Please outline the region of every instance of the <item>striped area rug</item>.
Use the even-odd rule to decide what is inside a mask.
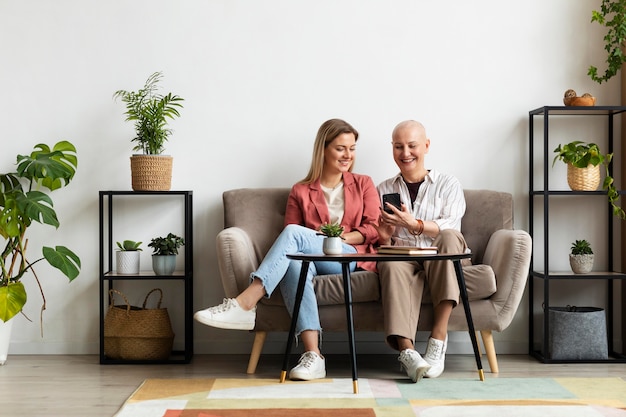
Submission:
[[[488,378],[484,381],[465,379],[426,379],[416,384],[406,380],[358,379],[359,394],[352,394],[352,379],[329,379],[279,383],[277,379],[147,379],[126,401],[115,417],[312,417],[342,416],[349,417],[466,417],[490,415],[512,417],[540,416],[545,417],[626,417],[626,378]]]

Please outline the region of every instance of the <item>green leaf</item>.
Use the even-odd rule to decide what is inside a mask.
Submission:
[[[45,193],[38,191],[30,191],[24,196],[20,196],[17,200],[18,209],[29,218],[40,223],[51,225],[58,229],[59,223],[55,212],[52,207],[53,205],[51,198]]]
[[[54,249],[50,247],[43,247],[43,254],[46,260],[54,267],[58,269],[62,272],[72,281],[78,276],[81,265],[80,259],[76,254],[66,247],[62,246],[56,246]]]
[[[0,287],[0,319],[6,322],[12,318],[21,311],[27,300],[27,294],[24,285],[20,282],[8,284],[10,285]]]
[[[76,150],[74,146],[69,142],[65,141],[61,141],[56,144],[52,150],[45,144],[37,144],[34,151],[28,156],[18,155],[17,160],[18,164],[17,171],[18,175],[40,184],[46,187],[52,191],[69,184],[75,173],[77,165]]]

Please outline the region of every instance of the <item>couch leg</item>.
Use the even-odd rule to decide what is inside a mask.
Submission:
[[[489,330],[482,330],[481,333],[482,338],[490,368],[492,373],[499,373],[499,371],[497,359],[494,342],[492,332]]]
[[[267,332],[263,331],[256,331],[255,334],[255,338],[253,343],[252,350],[250,356],[247,370],[247,374],[254,374],[258,363],[267,334]]]

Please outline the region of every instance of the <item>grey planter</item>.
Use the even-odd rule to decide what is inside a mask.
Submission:
[[[574,255],[570,254],[569,257],[570,261],[570,265],[573,272],[577,274],[583,274],[588,273],[592,270],[594,261],[594,254],[586,255]]]
[[[153,270],[156,275],[170,275],[174,272],[176,265],[176,255],[152,255],[152,260]]]

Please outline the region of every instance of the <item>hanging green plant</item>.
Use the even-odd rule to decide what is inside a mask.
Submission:
[[[592,80],[600,84],[608,80],[617,74],[626,60],[626,56],[623,51],[624,44],[626,40],[626,0],[603,0],[601,4],[600,11],[593,10],[591,22],[596,22],[606,27],[608,31],[604,38],[607,55],[607,66],[604,75],[598,75],[598,69],[594,66],[589,67],[588,74]]]

